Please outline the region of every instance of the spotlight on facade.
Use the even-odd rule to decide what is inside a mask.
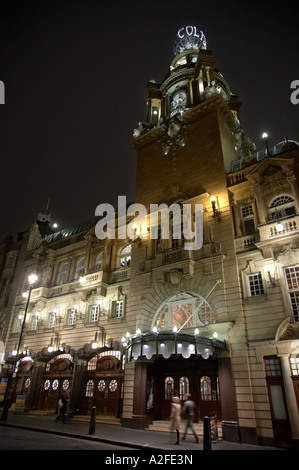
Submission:
[[[276,227],[276,231],[280,233],[284,231],[284,227],[283,224],[279,223],[277,223],[275,229]]]
[[[47,349],[48,352],[51,353],[52,353],[54,349],[53,346],[53,338],[51,338],[50,344]]]

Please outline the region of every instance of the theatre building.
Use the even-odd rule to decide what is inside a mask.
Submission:
[[[96,405],[97,416],[117,421],[121,426],[140,429],[168,421],[172,396],[179,396],[182,402],[190,392],[196,405],[195,423],[200,423],[205,416],[216,416],[224,440],[281,447],[297,447],[299,437],[298,407],[299,403],[299,206],[298,177],[299,145],[295,140],[284,141],[257,151],[243,131],[240,121],[240,103],[216,65],[203,33],[192,25],[179,29],[174,44],[174,57],[162,84],[151,80],[146,87],[146,117],[134,131],[131,144],[137,154],[137,171],[134,206],[115,207],[116,233],[103,239],[98,236],[101,216],[58,231],[52,231],[50,214],[46,211],[40,213],[36,221],[15,240],[5,239],[0,246],[0,351],[2,386],[10,370],[16,369],[6,394],[13,411],[17,395],[25,396],[25,412],[56,413],[59,396],[65,391],[69,397],[69,414],[74,419],[89,414]],[[38,277],[33,284],[28,285],[28,276],[33,273]],[[146,212],[140,217],[133,211],[138,207]],[[166,231],[163,215],[166,211],[168,218]],[[127,238],[117,236],[125,228]]]

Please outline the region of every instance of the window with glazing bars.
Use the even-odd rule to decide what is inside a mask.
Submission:
[[[264,295],[264,290],[262,277],[260,272],[257,273],[248,275],[249,292],[250,296]]]
[[[295,321],[299,321],[299,265],[285,268],[285,272],[287,284],[288,289],[290,297],[290,300]]]

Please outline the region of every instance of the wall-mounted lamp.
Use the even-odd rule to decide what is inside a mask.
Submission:
[[[137,234],[137,231],[138,227],[136,223],[133,226],[133,230],[131,232],[131,236],[129,236],[132,243],[134,244],[138,243],[139,245],[141,241],[141,235],[140,237],[141,229],[141,225],[139,228],[139,234]]]
[[[220,208],[218,197],[216,199],[216,197],[212,195],[210,200],[211,202],[213,213],[213,218],[219,220],[220,220],[221,211]]]
[[[272,286],[275,287],[276,285],[275,277],[273,269],[271,266],[267,266],[266,265],[265,270],[267,274],[269,279]]]
[[[56,351],[60,350],[60,341],[59,334],[57,333],[55,333],[55,337],[52,337],[49,345],[47,349],[48,352],[51,353],[54,351]]]
[[[94,340],[91,345],[92,349],[96,349],[99,347],[103,347],[104,345],[105,339],[105,335],[104,328],[102,327],[100,327],[100,332],[96,332],[94,338]]]

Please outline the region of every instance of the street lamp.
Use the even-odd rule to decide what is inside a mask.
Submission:
[[[15,355],[15,360],[12,367],[9,371],[7,386],[5,396],[2,413],[0,420],[2,421],[7,420],[8,410],[9,406],[9,402],[8,397],[10,392],[10,388],[11,382],[16,366],[18,360],[18,356],[21,345],[25,323],[29,305],[31,294],[32,289],[37,279],[37,275],[33,274],[28,277],[29,285],[29,289],[24,316],[21,328],[19,340]]]
[[[265,131],[262,135],[262,139],[264,143],[265,141],[266,150],[266,154],[267,156],[270,155],[269,146],[268,147],[269,137],[268,135]]]

